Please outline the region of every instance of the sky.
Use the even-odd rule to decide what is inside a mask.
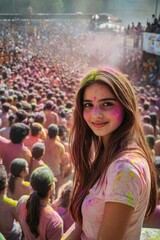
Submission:
[[[129,21],[131,21],[136,19],[140,21],[146,21],[151,19],[152,15],[153,14],[157,11],[157,16],[159,16],[160,10],[160,0],[104,0],[104,2],[106,1],[107,3],[108,11],[114,13],[120,17],[125,21],[131,20]],[[156,2],[158,6],[156,8]]]
[[[132,22],[132,21],[136,22],[140,21],[146,23],[148,19],[150,21],[153,13],[154,15],[157,8],[157,16],[159,16],[160,10],[160,0],[103,0],[103,3],[101,8],[103,12],[114,14],[116,16],[121,18],[125,22]],[[95,3],[93,7],[93,0],[90,0],[86,1],[82,0],[78,2],[80,0],[76,0],[78,1],[74,3],[80,8],[76,10],[78,11],[82,11],[87,8],[93,10],[95,6],[95,13],[96,11],[96,5]],[[156,2],[158,6],[156,8]],[[79,3],[78,5],[76,4]]]

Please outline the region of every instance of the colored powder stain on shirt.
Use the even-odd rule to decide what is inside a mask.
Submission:
[[[123,169],[120,173],[119,171],[119,175],[118,173],[114,181],[114,184],[117,184],[117,182],[124,173],[124,171]]]
[[[127,196],[128,198],[133,200],[133,195],[130,193],[126,194],[126,198]]]
[[[103,190],[102,195],[103,196],[105,196],[105,192]]]
[[[87,206],[90,205],[91,207],[92,203],[92,200],[90,198],[88,202],[87,201]]]
[[[130,205],[133,205],[133,195],[131,193],[127,193],[129,194],[126,194],[126,196],[128,199],[127,203]]]
[[[125,163],[121,164],[118,168],[119,170],[124,168],[124,164]]]
[[[130,160],[133,165],[136,161],[135,159],[134,159],[132,159]]]
[[[135,174],[131,171],[130,173],[129,171],[130,176],[133,178],[135,178]]]

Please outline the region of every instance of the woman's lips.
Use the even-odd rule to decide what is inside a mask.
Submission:
[[[108,123],[106,122],[104,123],[92,123],[94,127],[99,128],[105,127],[104,126]]]

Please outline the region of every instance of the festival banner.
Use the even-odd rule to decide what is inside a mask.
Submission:
[[[160,34],[153,33],[149,33],[145,32],[144,34],[143,32],[143,37],[142,50],[152,54],[159,55],[160,55]]]

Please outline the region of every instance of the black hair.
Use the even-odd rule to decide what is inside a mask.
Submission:
[[[34,121],[39,123],[43,124],[43,123],[45,120],[45,116],[43,114],[37,113],[36,113]]]
[[[33,171],[30,178],[30,182],[33,189],[34,190],[27,201],[26,208],[27,210],[26,221],[32,234],[34,234],[36,238],[39,236],[38,227],[40,219],[40,199],[46,198],[48,195],[48,193],[51,188],[54,181],[54,176],[52,171],[49,167],[43,166],[44,167],[39,167]]]
[[[154,149],[155,142],[155,138],[154,135],[152,135],[148,134],[147,136],[146,134],[146,139],[149,147],[150,147],[151,150]]]
[[[2,164],[0,164],[0,192],[1,192],[6,188],[7,182],[7,173],[4,165]]]
[[[12,125],[10,132],[10,138],[13,143],[22,143],[23,139],[28,135],[30,130],[29,126],[25,125],[27,124],[21,123],[16,123]]]
[[[3,102],[2,109],[6,112],[8,112],[10,108],[10,104],[6,102],[4,104]]]
[[[11,175],[10,175],[8,183],[8,187],[11,193],[13,193],[15,188],[15,179],[18,177],[20,177],[21,172],[26,170],[26,168],[28,165],[27,161],[25,159],[21,158],[17,158],[13,160],[12,161],[10,167],[10,171]]]
[[[61,198],[61,206],[65,208],[68,208],[70,203],[71,197],[72,188],[72,184],[68,184],[68,186],[67,184],[63,190],[62,189],[60,200]]]
[[[55,124],[50,124],[48,128],[48,134],[49,138],[55,138],[58,134],[58,130],[59,132],[58,126]]]
[[[36,159],[40,159],[43,155],[45,151],[45,147],[44,143],[40,142],[38,142],[34,144],[32,148],[32,157]]]
[[[16,117],[16,122],[21,122],[25,120],[28,116],[28,114],[25,110],[21,109],[19,110],[15,113]]]
[[[42,130],[42,126],[38,123],[34,123],[30,126],[31,132],[32,137],[33,136],[37,136],[39,132],[43,131]]]
[[[44,107],[44,110],[52,110],[54,106],[54,105],[53,101],[49,100]]]
[[[8,117],[9,125],[10,127],[15,119],[15,116],[16,115],[12,114]]]

